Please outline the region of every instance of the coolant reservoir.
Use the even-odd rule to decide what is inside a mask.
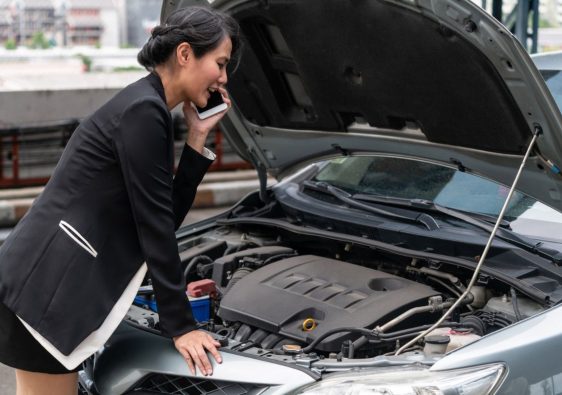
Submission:
[[[507,295],[502,295],[504,296],[490,298],[484,308],[485,311],[496,312],[503,313],[510,321],[516,321],[516,313],[515,315],[512,299]],[[521,314],[522,318],[530,317],[538,313],[543,310],[543,307],[539,304],[525,297],[519,296],[517,300],[518,307]]]
[[[438,328],[430,332],[427,336],[447,336],[451,339],[448,345],[447,344],[446,352],[449,352],[461,347],[463,347],[481,338],[481,336],[474,334],[470,330],[464,329],[459,328],[455,329],[448,327],[444,327],[442,328]]]

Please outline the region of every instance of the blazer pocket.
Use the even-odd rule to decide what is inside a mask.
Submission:
[[[91,255],[95,258],[97,256],[97,252],[87,240],[73,227],[65,221],[61,220],[59,223],[59,227],[77,244],[85,250]]]

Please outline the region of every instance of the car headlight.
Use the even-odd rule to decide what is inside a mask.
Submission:
[[[505,368],[500,364],[494,364],[468,368],[444,371],[431,371],[424,367],[414,366],[378,369],[374,373],[371,368],[367,371],[358,371],[343,373],[339,373],[327,376],[322,381],[300,389],[297,393],[305,395],[338,395],[342,394],[349,395],[430,395],[479,395],[488,394],[495,389],[503,375]]]

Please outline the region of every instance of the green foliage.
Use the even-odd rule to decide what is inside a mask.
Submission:
[[[551,28],[556,27],[556,26],[552,24],[549,20],[541,18],[539,20],[539,28]]]
[[[127,66],[125,67],[115,67],[111,70],[114,72],[123,72],[138,71],[142,71],[145,69],[137,66]]]
[[[78,57],[82,60],[83,66],[83,70],[86,72],[90,72],[91,70],[92,60],[89,56],[81,54],[79,54]]]
[[[11,38],[6,41],[4,45],[6,50],[15,50],[17,47],[16,41],[15,40]]]
[[[31,41],[30,48],[37,49],[46,49],[50,47],[49,41],[44,36],[43,32],[35,32],[32,37]]]

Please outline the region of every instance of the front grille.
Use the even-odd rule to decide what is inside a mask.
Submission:
[[[134,392],[179,395],[200,395],[204,394],[213,395],[251,395],[259,393],[264,387],[251,384],[229,382],[204,379],[196,379],[184,377],[159,374],[155,374],[150,376],[135,388]]]

